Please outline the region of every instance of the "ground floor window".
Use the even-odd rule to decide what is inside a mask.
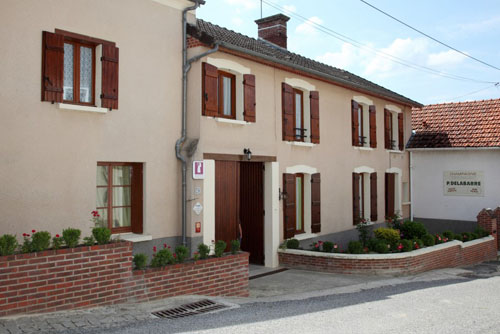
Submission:
[[[142,176],[142,163],[102,162],[97,163],[97,174],[96,178],[97,182],[96,207],[102,221],[103,225],[108,227],[114,233],[132,232],[137,233],[142,233],[142,187],[143,183]]]
[[[385,173],[385,214],[387,218],[393,217],[396,213],[396,182],[397,174],[393,173]]]
[[[296,211],[296,223],[295,234],[304,233],[304,174],[296,174]]]
[[[352,175],[352,192],[353,214],[353,224],[355,225],[363,221],[370,221],[374,222],[378,220],[377,209],[377,173],[371,170],[364,172],[354,172]]]

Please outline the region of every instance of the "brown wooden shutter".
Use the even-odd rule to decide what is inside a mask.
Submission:
[[[375,223],[378,219],[377,204],[377,173],[375,172],[370,174],[370,209],[371,213],[370,216],[370,220]]]
[[[311,91],[310,94],[310,123],[311,142],[317,144],[321,143],[320,142],[320,137],[319,114],[319,92],[317,91]]]
[[[286,195],[283,200],[284,206],[284,238],[286,239],[293,238],[295,234],[296,216],[296,178],[295,174],[289,174],[283,173],[283,188]]]
[[[63,82],[64,60],[64,36],[55,34],[43,30],[42,35],[42,83],[41,87],[42,91],[41,101],[59,102],[63,102]]]
[[[110,109],[118,109],[118,94],[119,72],[119,49],[113,45],[107,44],[102,44],[102,55],[101,59],[102,63],[102,84],[101,103],[101,107]]]
[[[385,209],[385,213],[386,217],[393,217],[394,215],[395,190],[395,175],[392,173],[386,173],[385,176]]]
[[[391,122],[391,118],[392,116],[390,111],[386,109],[384,109],[384,135],[385,149],[392,149],[391,136],[390,132],[391,130],[390,126]]]
[[[358,103],[352,99],[351,104],[352,125],[352,145],[355,146],[359,146],[359,139],[360,141],[359,134],[359,125],[360,127],[358,116]]]
[[[370,138],[370,146],[371,148],[375,148],[377,147],[376,130],[376,109],[375,105],[371,105],[370,107],[369,105],[369,118]]]
[[[244,120],[248,122],[256,122],[256,104],[255,81],[255,75],[251,74],[243,74],[244,96]]]
[[[320,192],[321,178],[320,173],[316,173],[311,175],[311,229],[312,233],[317,233],[321,232],[321,190]]]
[[[399,113],[398,116],[398,138],[399,150],[401,151],[403,150],[405,146],[404,139],[404,130],[403,117],[404,117],[403,113]]]
[[[206,116],[217,116],[218,112],[218,71],[217,67],[207,63],[203,63],[203,78],[202,82],[203,86],[203,94],[202,99],[203,103],[202,114]]]
[[[292,86],[282,82],[282,133],[284,141],[295,141],[294,122],[294,94]]]
[[[133,233],[142,234],[143,232],[143,167],[142,163],[136,163],[132,165],[132,171],[131,202],[132,206],[131,211],[131,227]]]
[[[352,190],[353,198],[352,197],[353,203],[353,224],[355,225],[359,223],[360,217],[360,196],[359,189],[360,175],[357,173],[353,173],[352,176],[352,180],[353,180],[352,184],[353,188]]]

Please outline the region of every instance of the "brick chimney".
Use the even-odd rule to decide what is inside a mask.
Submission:
[[[283,48],[287,49],[287,22],[290,18],[282,14],[277,14],[265,18],[259,19],[255,21],[258,26],[258,37],[277,45]]]

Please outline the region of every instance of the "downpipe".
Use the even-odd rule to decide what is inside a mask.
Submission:
[[[216,44],[214,48],[194,57],[187,59],[187,20],[186,16],[188,11],[194,10],[206,2],[199,0],[193,6],[185,8],[182,13],[183,37],[183,50],[182,48],[183,56],[183,74],[182,81],[183,79],[182,92],[183,96],[182,101],[182,116],[181,137],[176,141],[175,148],[177,159],[181,161],[182,167],[182,245],[187,247],[187,176],[187,159],[182,153],[182,147],[186,140],[187,136],[187,74],[191,68],[191,64],[196,61],[207,55],[218,51],[218,44]]]

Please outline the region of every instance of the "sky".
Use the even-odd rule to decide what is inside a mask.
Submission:
[[[500,80],[500,70],[489,67],[450,49],[418,33],[377,11],[359,0],[262,0],[262,17],[283,13],[290,17],[287,29],[289,50],[315,60],[346,70],[423,104],[429,104],[500,98],[500,85],[495,86]],[[417,1],[401,0],[366,0],[367,2],[415,28],[454,48],[500,69],[500,0],[421,0]],[[261,17],[261,0],[206,0],[206,4],[197,10],[197,17],[257,39],[257,26],[254,21]],[[343,35],[342,40],[335,38],[336,33]]]

